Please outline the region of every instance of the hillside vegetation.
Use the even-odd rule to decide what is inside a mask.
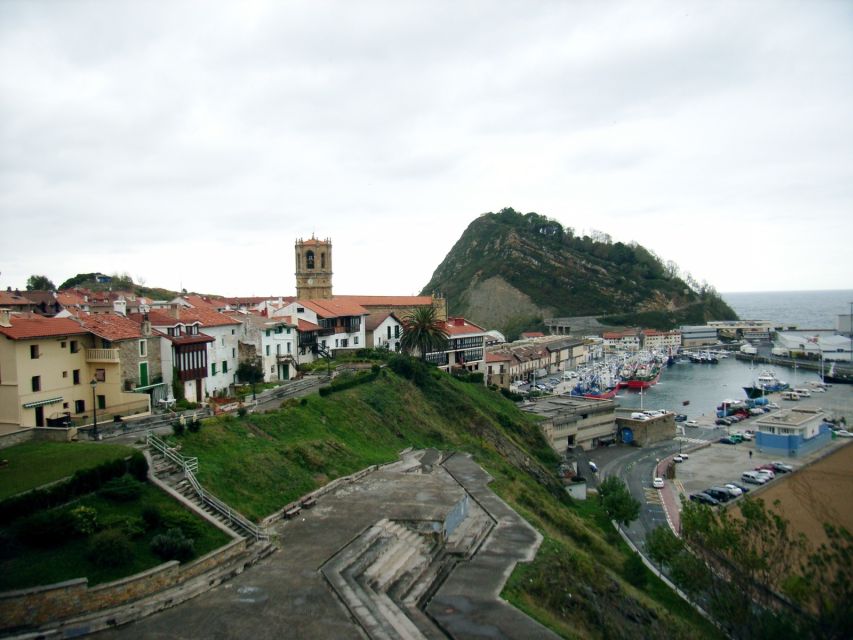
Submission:
[[[504,209],[498,213],[483,214],[471,223],[435,271],[422,293],[440,292],[447,298],[449,313],[462,315],[476,322],[514,334],[546,317],[601,316],[602,321],[612,325],[637,324],[652,328],[667,329],[679,324],[700,323],[714,319],[735,319],[737,314],[707,285],[697,283],[690,276],[680,277],[677,264],[667,263],[640,245],[612,241],[604,233],[595,238],[575,235],[573,230],[536,213],[521,214],[512,209]]]
[[[463,382],[408,358],[397,355],[378,375],[363,372],[367,382],[326,395],[286,401],[280,411],[208,420],[199,432],[180,437],[182,454],[200,457],[200,480],[216,494],[257,520],[324,483],[372,464],[393,461],[406,446],[468,451],[495,478],[491,487],[542,532],[546,539],[535,562],[517,569],[503,596],[566,637],[715,637],[715,632],[646,570],[627,563],[629,554],[595,503],[572,504],[555,473],[559,458],[545,441],[532,416],[523,413],[501,395],[480,385]]]

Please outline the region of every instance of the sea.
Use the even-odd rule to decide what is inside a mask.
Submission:
[[[742,320],[768,320],[788,326],[795,326],[801,329],[837,329],[837,316],[850,314],[853,300],[853,290],[813,290],[815,291],[751,292],[721,293],[723,300],[728,303]]]
[[[819,379],[819,374],[812,372],[738,360],[732,354],[715,365],[690,363],[676,364],[664,370],[657,385],[649,388],[642,393],[621,389],[615,400],[620,406],[630,408],[663,409],[686,414],[691,418],[714,416],[717,407],[725,400],[742,400],[746,398],[743,387],[751,385],[762,371],[771,371],[794,387]],[[766,320],[803,329],[837,329],[837,316],[850,314],[853,290],[721,293],[722,298],[731,306],[741,319]]]

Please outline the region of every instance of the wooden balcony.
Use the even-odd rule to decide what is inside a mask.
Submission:
[[[86,363],[120,363],[119,349],[86,349]]]

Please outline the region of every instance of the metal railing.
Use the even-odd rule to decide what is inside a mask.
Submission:
[[[242,529],[257,541],[269,541],[269,534],[259,527],[204,488],[198,481],[195,474],[198,470],[198,457],[185,457],[173,449],[163,440],[149,431],[147,438],[147,443],[149,447],[156,450],[168,460],[183,470],[184,475],[203,504],[208,506],[228,520],[231,525]]]

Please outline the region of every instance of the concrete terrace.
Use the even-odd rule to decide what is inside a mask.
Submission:
[[[430,450],[405,453],[399,461],[322,496],[314,507],[276,525],[281,550],[245,572],[186,603],[118,629],[103,632],[97,637],[144,638],[335,638],[556,638],[557,636],[499,598],[499,594],[517,562],[533,560],[542,537],[487,487],[490,477],[468,457],[459,453],[445,458],[440,452]]]

